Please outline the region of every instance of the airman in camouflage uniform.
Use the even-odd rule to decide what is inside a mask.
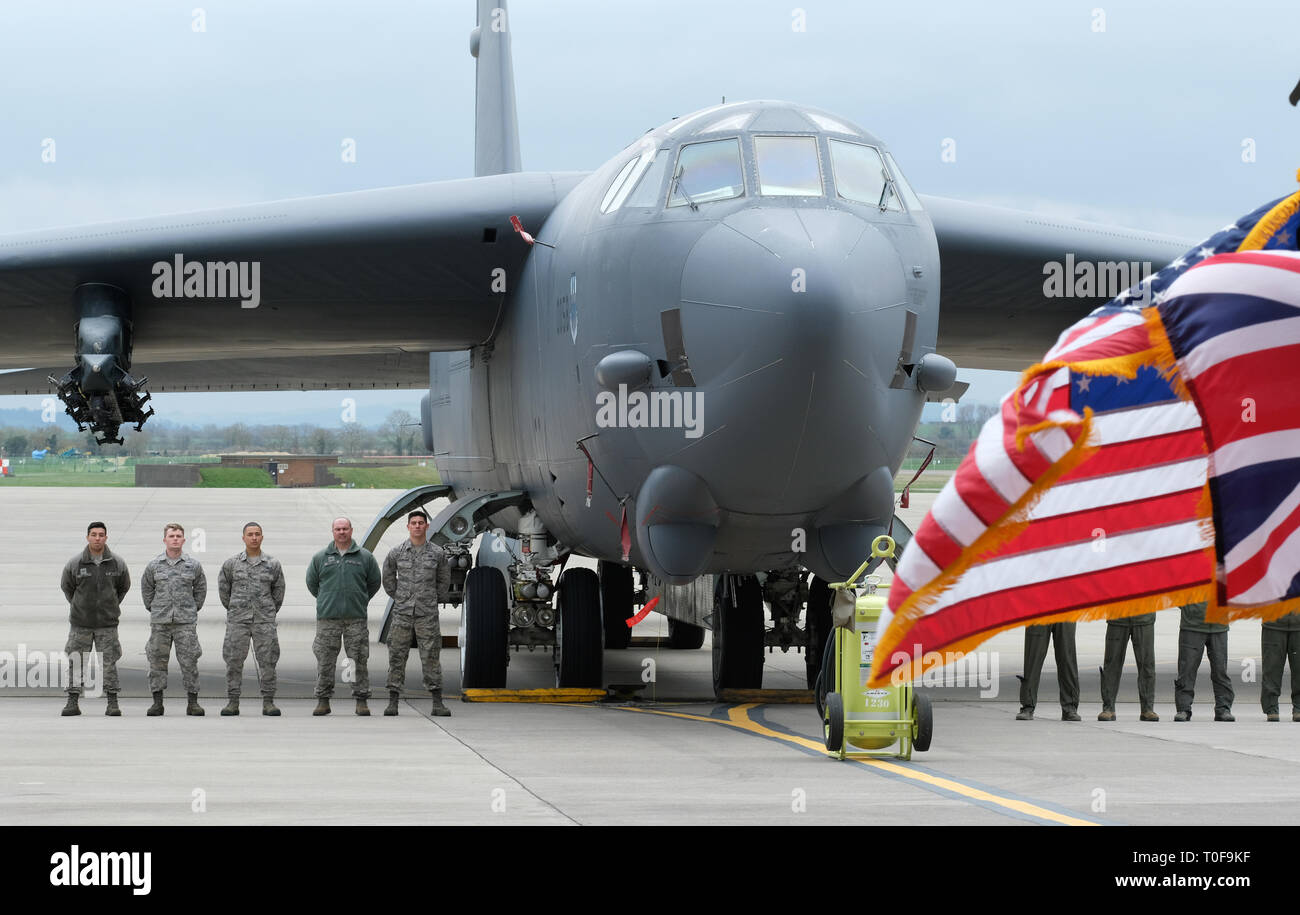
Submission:
[[[399,696],[405,680],[407,662],[413,636],[417,644],[425,687],[433,694],[432,715],[447,716],[451,714],[442,701],[442,675],[440,663],[441,639],[439,620],[439,604],[446,597],[450,582],[450,568],[444,550],[426,539],[429,518],[423,511],[415,510],[408,515],[408,541],[392,549],[385,559],[382,578],[384,589],[394,601],[388,631],[389,669],[387,684],[390,700],[384,714],[388,716],[398,715]]]
[[[79,652],[81,663],[73,668],[68,688],[68,702],[62,712],[64,716],[80,715],[79,698],[82,692],[81,675],[85,669],[86,654],[96,648],[101,652],[103,668],[103,686],[107,696],[106,716],[120,716],[117,698],[119,686],[116,665],[122,654],[118,633],[121,600],[130,588],[130,577],[125,562],[108,549],[106,528],[102,521],[88,524],[86,539],[88,546],[66,564],[61,577],[61,588],[70,605],[70,631],[64,652],[70,656]]]
[[[198,660],[202,653],[196,632],[197,615],[205,600],[207,591],[206,579],[200,563],[190,555],[181,553],[185,538],[184,527],[170,522],[164,529],[165,551],[147,565],[141,579],[142,600],[151,617],[151,633],[146,648],[149,670],[149,684],[154,703],[145,714],[155,716],[164,714],[163,695],[167,682],[168,664],[173,642],[188,700],[186,714],[200,716],[205,712],[198,704]]]
[[[260,524],[250,522],[244,526],[242,537],[246,549],[226,560],[219,575],[219,597],[227,612],[227,623],[222,655],[227,667],[228,705],[220,711],[223,716],[238,716],[244,664],[252,641],[263,702],[263,715],[279,716],[280,712],[273,702],[276,689],[276,665],[280,654],[275,617],[283,602],[285,591],[284,575],[279,561],[261,551],[263,533]]]
[[[333,542],[313,557],[306,574],[308,591],[317,599],[317,623],[313,649],[318,665],[316,691],[318,703],[312,715],[328,715],[335,682],[335,670],[340,644],[355,667],[354,694],[357,715],[366,716],[370,714],[367,703],[370,692],[367,665],[369,649],[367,618],[368,602],[381,587],[381,573],[373,555],[352,540],[352,525],[349,519],[341,517],[334,520],[332,527]]]

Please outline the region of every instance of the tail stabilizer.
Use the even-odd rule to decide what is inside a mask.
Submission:
[[[520,172],[521,164],[510,37],[510,25],[505,0],[477,0],[477,25],[471,34],[470,45],[471,55],[476,59],[475,177]]]

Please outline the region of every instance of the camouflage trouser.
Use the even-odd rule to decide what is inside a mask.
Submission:
[[[363,619],[317,619],[313,650],[317,660],[318,668],[315,696],[319,698],[331,697],[334,690],[337,659],[341,644],[347,657],[353,661],[355,666],[355,677],[353,685],[353,696],[357,698],[368,698],[370,694],[367,665],[369,649],[369,638],[367,621]]]
[[[114,694],[118,693],[119,685],[116,663],[122,656],[117,627],[89,628],[72,625],[64,651],[70,658],[75,653],[81,653],[80,663],[71,666],[71,677],[67,691],[70,695],[82,695],[82,674],[86,669],[88,661],[87,653],[93,648],[101,652],[102,674],[101,680],[104,692]]]
[[[424,687],[431,691],[440,691],[442,687],[442,673],[440,663],[441,637],[438,612],[414,616],[395,613],[390,621],[388,637],[389,665],[387,688],[391,691],[400,691],[404,684],[412,634],[416,638],[423,676]]]
[[[198,675],[197,662],[202,653],[197,634],[195,623],[164,623],[151,625],[151,634],[146,646],[146,654],[149,665],[148,681],[151,692],[163,692],[167,684],[169,656],[174,642],[176,655],[186,694],[198,694]]]
[[[249,650],[251,639],[262,697],[274,697],[276,690],[276,666],[280,653],[275,618],[266,619],[253,619],[227,622],[222,654],[226,667],[227,694],[235,698],[241,695],[243,669]]]

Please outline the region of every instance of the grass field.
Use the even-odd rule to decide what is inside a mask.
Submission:
[[[271,488],[275,485],[268,471],[254,467],[203,467],[200,472],[201,481],[199,486],[205,488]]]
[[[357,488],[408,489],[423,485],[440,483],[440,478],[436,468],[431,463],[427,466],[406,465],[372,468],[343,465],[330,468],[330,473],[343,483],[351,483]]]
[[[130,487],[134,485],[134,468],[121,468],[114,472],[92,472],[65,470],[59,470],[35,472],[24,472],[24,468],[18,468],[14,476],[0,478],[0,487],[10,486],[73,487]]]

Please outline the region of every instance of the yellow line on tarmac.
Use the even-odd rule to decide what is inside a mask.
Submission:
[[[1101,824],[1058,812],[1024,801],[998,795],[966,785],[951,779],[933,775],[881,759],[854,757],[853,761],[869,767],[876,768],[902,778],[919,782],[981,802],[1006,808],[1022,814],[1064,825],[1081,826],[1096,826]],[[776,739],[822,753],[826,753],[824,744],[820,741],[776,731],[750,719],[749,711],[761,703],[747,703],[728,710],[728,720],[684,713],[620,706],[624,710],[682,718],[733,727],[766,737]]]

